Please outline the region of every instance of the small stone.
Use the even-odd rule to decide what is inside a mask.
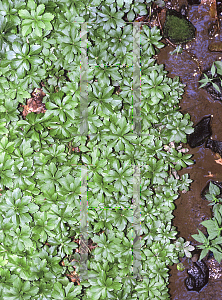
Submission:
[[[194,254],[191,259],[193,263],[194,262],[197,262],[199,258],[199,255],[198,254]]]
[[[213,42],[209,44],[208,49],[212,52],[222,52],[222,42],[220,41],[216,42]]]
[[[217,34],[218,30],[218,26],[215,24],[211,24],[211,25],[208,30],[208,35],[211,37],[213,37]]]

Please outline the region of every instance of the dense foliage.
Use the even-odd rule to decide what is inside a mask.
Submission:
[[[25,1],[0,0],[0,7],[0,181],[1,194],[0,199],[0,297],[5,300],[86,299],[169,299],[167,286],[169,273],[167,266],[178,261],[179,250],[173,242],[177,233],[171,222],[173,217],[174,201],[178,196],[178,191],[187,191],[191,181],[186,173],[180,177],[174,172],[193,163],[179,143],[186,142],[186,135],[193,132],[190,116],[181,114],[178,105],[183,93],[183,86],[177,77],[172,79],[168,77],[163,65],[158,65],[153,56],[162,47],[160,31],[157,27],[150,28],[144,25],[140,34],[141,44],[141,136],[132,131],[132,113],[136,111],[132,101],[133,89],[133,31],[134,25],[123,20],[125,15],[131,23],[137,15],[148,14],[153,1],[113,0],[102,1],[32,0]],[[86,222],[86,217],[88,222],[87,233],[96,246],[89,253],[87,264],[89,279],[74,282],[73,278],[80,275],[81,263],[77,240],[81,235],[82,222]],[[31,112],[23,120],[22,107],[35,87],[43,88],[46,113]],[[135,204],[131,201],[135,194],[134,166],[140,166],[139,206],[142,240],[134,243],[131,236],[135,233]],[[82,110],[83,92],[80,79],[83,80],[83,24],[87,21],[88,91],[88,110]],[[132,259],[132,252],[141,247],[141,279],[133,278],[132,267],[136,261]],[[83,176],[87,166],[88,215],[81,205],[84,197]],[[88,133],[84,135],[84,120],[87,111]]]
[[[221,234],[222,228],[222,207],[221,202],[222,198],[217,195],[221,194],[219,187],[211,182],[210,181],[209,188],[209,193],[206,194],[206,198],[210,203],[208,204],[213,206],[213,215],[212,219],[204,221],[200,223],[207,229],[207,236],[202,232],[198,229],[198,234],[191,235],[194,239],[201,243],[201,245],[196,246],[200,249],[202,249],[201,254],[199,260],[205,257],[209,252],[209,251],[213,252],[215,259],[220,263],[222,259],[222,238]]]

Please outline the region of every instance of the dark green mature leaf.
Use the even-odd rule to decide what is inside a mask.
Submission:
[[[58,282],[56,282],[53,290],[52,295],[54,298],[55,299],[74,300],[79,298],[73,298],[77,295],[81,293],[82,287],[83,286],[76,286],[72,284],[74,283],[69,282],[67,286],[64,288],[62,284]]]
[[[14,299],[23,300],[30,299],[36,295],[39,289],[37,288],[39,287],[33,287],[35,286],[31,285],[29,281],[23,281],[18,277],[14,280],[13,285],[10,289],[7,289],[4,297],[8,300],[9,299]]]
[[[13,174],[11,170],[12,167],[14,163],[14,160],[12,159],[10,159],[10,157],[6,152],[2,152],[1,154],[0,152],[0,169],[1,183],[1,187],[2,189],[4,185],[5,186],[9,188],[12,188],[13,186],[12,176]]]
[[[31,10],[31,15],[30,12],[26,9],[20,9],[18,13],[21,18],[25,20],[22,21],[22,32],[23,36],[25,36],[32,32],[32,29],[34,29],[34,33],[39,37],[43,36],[42,35],[42,29],[48,30],[52,30],[52,26],[50,22],[54,19],[54,15],[48,12],[43,14],[45,10],[45,5],[43,4],[38,5],[36,9],[36,4],[33,0],[29,0],[28,3],[27,7]]]
[[[53,220],[48,220],[46,212],[36,212],[34,215],[35,225],[33,229],[33,239],[37,241],[38,240],[40,240],[41,243],[45,242],[48,236],[54,235],[52,231],[56,226]]]
[[[9,142],[8,138],[5,136],[3,136],[0,142],[0,152],[4,152],[3,153],[5,152],[12,153],[14,149],[14,142]]]

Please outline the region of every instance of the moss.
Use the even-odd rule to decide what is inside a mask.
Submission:
[[[191,40],[195,37],[195,28],[193,25],[190,21],[186,19],[187,18],[174,10],[168,10],[166,16],[166,20],[164,26],[163,34],[164,38],[168,38],[169,40],[175,44],[178,44],[185,43]]]

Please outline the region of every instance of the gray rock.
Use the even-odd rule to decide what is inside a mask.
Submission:
[[[164,38],[168,38],[172,43],[177,44],[181,44],[186,43],[194,38],[195,38],[195,33],[196,29],[192,23],[183,15],[175,10],[171,9],[168,9],[166,13],[166,19],[164,25],[163,32],[163,36]],[[185,13],[184,9],[181,10]]]
[[[211,125],[210,127],[211,116],[207,116],[209,117],[205,117],[199,122],[194,126],[194,132],[191,134],[187,135],[187,141],[191,148],[193,148],[197,147],[201,145],[205,142],[206,138],[209,138],[212,134]]]
[[[214,153],[218,153],[222,158],[222,141],[212,140],[213,139],[208,139],[206,142],[205,147],[211,149]]]
[[[212,52],[222,52],[222,41],[215,41],[217,42],[213,42],[209,44],[208,49]]]
[[[188,290],[198,291],[199,292],[208,282],[209,274],[209,270],[206,264],[205,264],[202,259],[201,261],[194,262],[192,268],[187,271],[189,275],[190,276],[185,279],[185,284]]]

